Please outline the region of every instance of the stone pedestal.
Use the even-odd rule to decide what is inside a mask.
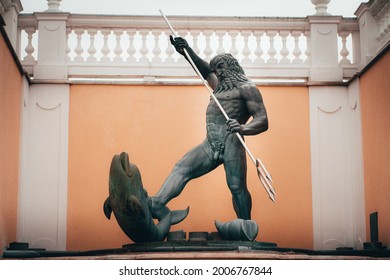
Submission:
[[[343,78],[343,74],[342,69],[339,65],[338,60],[338,25],[342,19],[342,17],[324,16],[319,17],[317,16],[311,16],[309,20],[311,28],[311,59],[310,82],[341,82]]]

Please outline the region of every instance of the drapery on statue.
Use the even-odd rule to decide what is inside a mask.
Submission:
[[[230,119],[227,122],[212,98],[206,110],[206,120],[207,136],[203,142],[188,152],[179,160],[166,180],[156,195],[150,198],[151,211],[154,218],[163,219],[170,211],[166,205],[170,200],[178,196],[190,180],[201,176],[213,170],[221,164],[225,167],[227,183],[232,195],[233,205],[238,219],[251,220],[251,196],[248,190],[246,180],[247,167],[245,150],[235,135],[236,131],[242,135],[255,135],[268,130],[268,122],[266,110],[262,97],[258,89],[247,77],[236,59],[230,54],[220,54],[214,57],[209,63],[200,58],[189,46],[186,40],[179,37],[174,39],[170,37],[172,43],[178,52],[186,57],[184,48],[188,53],[203,77],[213,89],[214,93]],[[172,224],[178,223],[186,217],[187,211],[172,211]],[[246,122],[252,117],[251,123]]]

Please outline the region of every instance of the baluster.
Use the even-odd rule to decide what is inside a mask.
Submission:
[[[161,49],[159,45],[160,36],[161,34],[161,30],[159,29],[155,29],[151,31],[154,38],[154,46],[152,50],[153,55],[152,62],[157,63],[161,62],[160,53],[161,55]]]
[[[346,45],[347,37],[349,36],[350,32],[346,31],[341,31],[339,34],[341,38],[342,44],[342,48],[340,52],[340,54],[342,58],[340,62],[340,64],[350,64],[351,62],[347,57],[349,54],[349,52]]]
[[[35,59],[32,54],[33,54],[34,50],[35,50],[32,43],[33,35],[36,31],[37,30],[33,27],[28,27],[24,29],[27,34],[28,43],[25,49],[26,55],[23,60],[24,63],[29,64],[33,64],[35,63]]]
[[[109,56],[110,50],[108,46],[108,38],[111,33],[111,30],[107,28],[103,28],[100,30],[103,37],[103,46],[101,50],[102,54],[101,62],[110,62],[110,60]]]
[[[71,61],[70,53],[71,51],[70,44],[69,46],[70,36],[72,31],[70,27],[67,27],[66,30],[66,49],[65,49],[67,61]]]
[[[299,39],[302,33],[301,31],[292,31],[291,35],[293,36],[294,40],[294,48],[293,52],[294,58],[292,62],[295,64],[302,64],[303,62],[302,58],[300,58],[302,51],[299,46]]]
[[[77,44],[75,50],[76,56],[74,60],[79,62],[84,61],[83,57],[82,56],[83,51],[84,51],[81,43],[82,37],[82,36],[84,33],[84,29],[82,28],[75,28],[74,31],[76,35]]]
[[[130,29],[125,32],[127,33],[129,40],[129,46],[126,51],[129,56],[127,59],[127,61],[131,63],[136,61],[135,55],[136,51],[134,44],[134,36],[136,32],[136,30],[134,29]]]
[[[262,38],[264,34],[264,31],[259,30],[255,30],[257,31],[254,31],[254,35],[256,39],[257,43],[256,47],[255,52],[256,57],[254,63],[263,63],[265,62],[263,58],[262,57],[264,53],[264,52],[261,45]]]
[[[211,30],[203,30],[203,33],[205,37],[206,41],[206,46],[204,52],[205,56],[205,60],[208,61],[211,59],[211,56],[213,52],[211,46],[211,37],[213,33],[213,31]]]
[[[97,57],[96,59],[95,55],[97,51],[95,45],[95,37],[97,33],[97,28],[90,28],[88,31],[88,32],[90,36],[90,45],[87,51],[89,55],[89,56],[87,59],[88,62],[95,62],[97,61]]]
[[[174,63],[175,61],[174,57],[175,51],[174,46],[171,44],[169,34],[165,36],[168,41],[168,44],[165,52],[167,56],[165,60],[166,63]]]
[[[123,34],[123,30],[119,30],[117,29],[113,31],[114,37],[115,35],[116,44],[114,50],[114,55],[115,53],[114,59],[113,61],[118,63],[123,62],[123,58],[121,56],[122,52],[123,52],[121,44],[121,35]]]
[[[139,33],[141,37],[142,44],[140,50],[140,56],[141,56],[139,61],[144,63],[149,62],[149,60],[147,56],[149,51],[146,44],[147,38],[148,33],[149,35],[149,30],[140,30]]]
[[[243,30],[245,31],[241,31],[241,35],[243,36],[244,46],[242,52],[243,58],[241,61],[241,63],[250,63],[252,62],[250,58],[251,51],[249,47],[249,38],[252,32],[253,31],[247,30]]]
[[[200,52],[199,45],[198,47],[198,42],[201,30],[191,30],[191,34],[193,38],[193,49],[196,54],[199,54]]]
[[[231,38],[232,46],[230,51],[231,55],[235,57],[236,59],[238,54],[237,41],[237,37],[239,33],[239,31],[237,30],[231,30],[229,33],[231,34]]]
[[[282,39],[282,48],[280,52],[281,58],[280,63],[283,64],[290,63],[290,60],[288,59],[289,51],[287,47],[287,38],[290,32],[291,31],[281,30],[279,33]]]
[[[224,30],[219,30],[215,32],[218,37],[218,47],[216,53],[219,54],[225,53],[225,50],[223,44],[223,38],[226,33],[226,31]]]
[[[274,41],[277,34],[277,31],[272,30],[268,30],[270,31],[267,31],[267,36],[269,37],[270,41],[270,47],[268,51],[269,59],[268,58],[268,63],[276,63],[278,62],[275,56],[276,56],[277,53],[275,48]]]
[[[186,40],[187,40],[188,43],[191,47],[193,44],[193,38],[189,30],[183,30],[181,33],[183,34],[183,38]]]
[[[304,32],[306,39],[306,48],[305,52],[306,58],[305,63],[307,64],[311,64],[311,41],[310,32],[311,31],[307,30]]]
[[[379,29],[378,35],[377,38],[378,41],[382,41],[381,40],[385,35],[386,34],[385,30],[387,27],[386,18],[384,15],[381,20],[380,20],[378,25]]]

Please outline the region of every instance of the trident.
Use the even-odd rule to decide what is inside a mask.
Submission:
[[[253,155],[244,141],[241,135],[237,132],[234,134],[236,135],[248,154],[250,158],[256,167],[258,176],[270,199],[275,203],[275,199],[276,193],[275,189],[272,187],[272,178],[259,158],[256,159]],[[208,82],[204,79],[199,70],[185,48],[183,50],[189,62],[205,86],[208,90],[211,96],[226,119],[226,120],[230,120],[227,114],[213,92],[213,91]],[[177,38],[176,33],[167,18],[164,14],[161,9],[159,11],[162,16],[167,24],[171,31],[173,36]]]

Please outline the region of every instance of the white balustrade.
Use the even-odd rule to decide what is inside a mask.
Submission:
[[[170,31],[161,18],[152,16],[110,16],[74,15],[70,14],[68,19],[66,28],[67,38],[66,54],[68,58],[67,64],[69,77],[140,77],[144,76],[167,77],[194,77],[194,73],[183,58],[175,51],[169,40]],[[306,79],[309,75],[311,57],[310,24],[306,18],[231,18],[227,17],[215,18],[204,18],[172,17],[172,22],[180,36],[185,37],[194,49],[203,59],[210,60],[216,53],[229,52],[243,64],[245,69],[249,69],[248,75],[255,79],[263,77],[272,78],[286,77]],[[21,42],[22,60],[23,65],[33,65],[38,47],[32,38],[37,35],[37,21],[34,15],[19,15],[19,28],[24,31],[25,37]],[[350,20],[341,20],[339,36],[340,40],[339,51],[339,59],[341,67],[355,63],[350,58],[353,52],[351,44],[351,34],[358,33],[358,22]],[[288,70],[288,74],[282,73],[284,68]],[[346,74],[351,76],[353,72]]]

